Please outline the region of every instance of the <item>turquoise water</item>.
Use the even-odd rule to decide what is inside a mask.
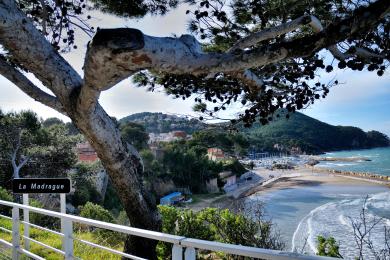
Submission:
[[[259,201],[263,202],[265,206],[266,216],[276,225],[276,229],[280,231],[281,238],[286,244],[286,250],[293,250],[302,251],[311,254],[316,254],[316,239],[319,234],[326,237],[333,236],[340,244],[340,251],[345,259],[353,259],[356,255],[355,244],[353,237],[350,219],[358,220],[365,196],[369,196],[367,206],[370,219],[375,218],[383,218],[372,233],[372,239],[376,247],[381,247],[384,243],[383,231],[384,227],[390,228],[390,193],[388,188],[383,186],[369,185],[339,185],[322,184],[313,186],[294,187],[273,191],[262,195],[258,194],[252,195],[247,200],[248,206]],[[368,254],[366,259],[373,259]]]
[[[388,187],[369,184],[352,185],[344,184],[319,184],[311,186],[299,186],[275,190],[264,194],[255,194],[246,199],[249,204],[263,201],[267,215],[279,230],[282,240],[286,243],[287,249],[301,251],[311,254],[316,254],[317,235],[321,235],[326,237],[333,236],[340,244],[340,251],[345,259],[355,259],[357,252],[351,223],[351,219],[358,221],[365,196],[369,196],[366,206],[367,212],[367,221],[371,222],[380,219],[378,224],[371,233],[371,239],[375,248],[382,248],[384,244],[383,228],[390,228],[390,191]],[[333,152],[322,155],[326,157],[366,157],[372,161],[344,162],[322,162],[317,166],[346,171],[367,172],[390,176],[390,148],[377,148],[375,149]],[[373,255],[366,249],[364,255],[366,259],[373,259]]]
[[[322,162],[316,166],[319,167],[323,167],[338,170],[346,171],[363,172],[368,172],[388,176],[390,176],[390,146],[385,148],[380,148],[360,150],[343,151],[326,153],[321,157],[341,157],[345,158],[350,157],[364,157],[372,161],[344,162],[340,161]]]

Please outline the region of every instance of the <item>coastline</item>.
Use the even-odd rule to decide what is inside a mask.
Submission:
[[[368,173],[359,173],[348,171],[343,171],[307,166],[299,166],[294,169],[290,170],[279,171],[278,177],[272,178],[255,187],[251,188],[240,194],[239,198],[242,198],[250,196],[256,193],[264,193],[272,190],[290,188],[300,186],[315,186],[323,184],[342,185],[348,184],[349,185],[365,185],[369,186],[373,185],[386,186],[390,188],[390,176],[384,176]],[[255,169],[255,173],[261,176],[274,175],[279,170]]]
[[[261,180],[254,182],[250,182],[242,184],[236,189],[230,192],[205,199],[193,204],[187,207],[196,211],[206,207],[213,207],[234,209],[236,204],[238,204],[243,200],[252,195],[264,195],[267,193],[284,189],[304,187],[313,187],[323,185],[339,185],[340,187],[344,185],[364,187],[365,186],[378,186],[390,188],[390,176],[382,176],[369,173],[359,173],[347,171],[342,171],[303,165],[301,165],[289,170],[271,170],[263,168],[259,168],[252,170],[256,174],[261,177]]]

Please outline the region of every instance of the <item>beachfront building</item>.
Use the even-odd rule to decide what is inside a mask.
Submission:
[[[160,199],[160,205],[174,205],[184,200],[184,197],[181,192],[174,192],[165,196]]]

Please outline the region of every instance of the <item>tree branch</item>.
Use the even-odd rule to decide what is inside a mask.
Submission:
[[[317,32],[322,30],[322,26],[318,19],[313,16],[307,15],[306,16],[302,16],[296,19],[286,23],[270,28],[257,32],[255,32],[246,37],[241,39],[230,48],[227,52],[233,52],[239,49],[244,49],[255,45],[260,42],[271,39],[273,39],[281,35],[288,33],[301,27],[304,25],[310,24],[313,29]]]
[[[252,93],[258,96],[262,94],[263,91],[264,81],[252,71],[250,69],[246,69],[244,72],[240,72],[232,75],[234,76],[242,81],[247,85],[250,87]]]
[[[62,105],[57,98],[43,91],[32,83],[25,75],[11,65],[2,57],[0,57],[0,74],[2,75],[17,86],[20,89],[35,100],[45,105],[50,107],[63,114],[66,115],[66,113]]]
[[[145,35],[138,30],[126,28],[116,29],[107,29],[98,31],[89,47],[85,63],[85,82],[91,88],[101,91],[108,89],[124,79],[141,70],[148,69],[163,73],[178,74],[191,74],[197,76],[212,75],[219,72],[233,73],[242,72],[248,69],[275,63],[286,59],[304,57],[325,48],[330,48],[334,50],[336,44],[347,39],[356,37],[378,25],[379,21],[390,11],[390,2],[386,0],[380,0],[365,7],[359,8],[352,16],[331,24],[324,29],[318,19],[312,16],[301,17],[291,22],[273,29],[263,32],[256,36],[243,41],[238,46],[243,47],[263,39],[284,33],[302,24],[310,24],[318,33],[285,42],[271,44],[254,48],[247,51],[239,51],[223,53],[204,53],[198,48],[199,44],[195,39],[187,35],[178,38],[166,37],[153,37]]]

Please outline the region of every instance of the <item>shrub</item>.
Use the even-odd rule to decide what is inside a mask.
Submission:
[[[339,252],[339,246],[336,242],[336,240],[332,237],[326,238],[322,236],[318,236],[317,239],[318,243],[317,248],[318,252],[317,255],[324,256],[326,256],[338,258],[342,258],[341,254]]]
[[[60,225],[60,220],[57,218],[52,217],[45,215],[40,214],[38,213],[30,212],[30,216],[29,218],[31,223],[41,226],[46,227],[53,229],[59,229]],[[34,199],[30,199],[28,204],[32,207],[40,208],[44,208],[44,205],[39,201]]]
[[[91,203],[92,202],[88,202],[83,206],[79,207],[80,211],[80,215],[81,217],[93,219],[111,223],[116,223],[114,217],[110,212],[99,205]],[[97,228],[87,227],[84,225],[80,224],[76,226],[78,226],[80,230],[87,230],[92,232],[96,239],[102,242],[108,243],[112,245],[116,245],[117,244],[124,239],[124,235],[111,231]]]
[[[283,249],[285,245],[281,242],[277,233],[275,233],[271,222],[264,219],[262,211],[257,211],[257,215],[249,216],[241,212],[235,213],[227,209],[206,208],[198,212],[190,210],[184,210],[168,206],[159,206],[159,210],[162,216],[162,231],[166,233],[200,239],[211,240],[227,243],[239,244],[247,246],[252,246],[273,249]],[[157,247],[157,252],[160,259],[167,259],[171,257],[171,245],[160,242]],[[226,256],[220,256],[223,258]]]
[[[0,188],[0,200],[9,201],[13,202],[13,198],[11,194],[5,189],[1,187]],[[10,215],[11,213],[11,208],[9,207],[4,206],[0,206],[0,214],[6,215]]]

